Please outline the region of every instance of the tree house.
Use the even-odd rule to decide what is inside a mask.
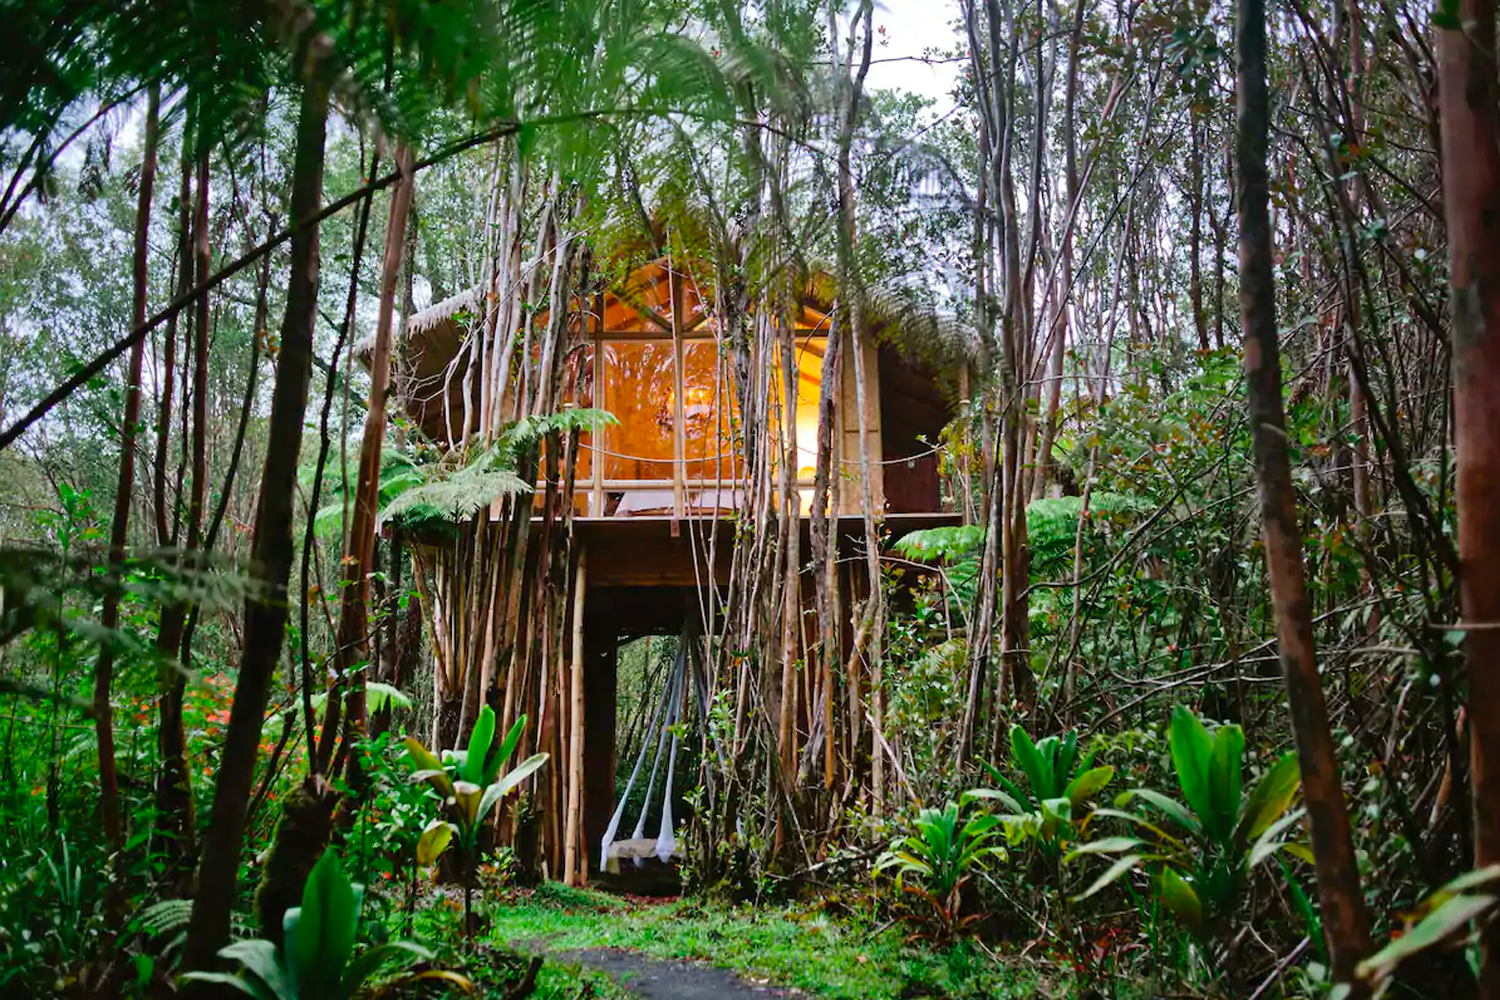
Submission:
[[[564,640],[538,654],[556,665],[535,670],[538,691],[517,695],[491,639],[496,616],[517,605],[504,594],[504,573],[484,571],[479,526],[453,540],[419,545],[417,555],[434,581],[423,599],[438,661],[440,698],[445,682],[483,693],[513,717],[524,709],[542,715],[535,746],[555,754],[537,795],[553,813],[578,805],[582,830],[561,835],[576,850],[563,862],[556,835],[543,836],[552,874],[577,879],[599,864],[596,846],[615,803],[615,652],[619,643],[642,635],[677,633],[688,610],[705,608],[702,592],[727,586],[737,526],[762,505],[780,505],[781,497],[758,495],[747,469],[747,442],[762,434],[776,437],[770,481],[796,489],[801,552],[808,552],[820,408],[831,336],[843,336],[837,386],[827,387],[833,403],[831,537],[835,538],[847,595],[868,588],[857,553],[863,547],[865,487],[861,469],[869,468],[869,493],[888,539],[921,528],[960,522],[943,508],[935,442],[954,412],[933,378],[883,337],[867,336],[859,366],[868,383],[859,393],[850,334],[834,330],[830,282],[819,278],[781,315],[775,347],[761,357],[754,338],[723,329],[711,287],[665,258],[641,265],[572,310],[560,405],[609,411],[619,422],[580,436],[564,529],[542,506],[545,483],[538,487],[529,529],[535,554],[567,532],[569,575],[535,584],[560,588]],[[486,406],[518,404],[482,399],[473,373],[476,339],[485,337],[487,302],[476,288],[410,317],[396,352],[394,383],[406,416],[440,447],[463,441],[485,417]],[[517,367],[528,360],[524,347],[504,362]],[[791,477],[778,465],[795,455]],[[861,462],[861,426],[869,449]],[[564,675],[583,690],[566,690]]]

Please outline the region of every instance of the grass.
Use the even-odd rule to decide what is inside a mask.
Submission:
[[[655,957],[701,960],[827,1000],[904,1000],[915,997],[1002,1000],[1039,995],[1038,978],[1027,970],[1004,964],[974,944],[961,943],[941,950],[908,943],[901,929],[872,925],[856,918],[834,918],[818,906],[722,907],[688,899],[659,905],[635,904],[600,893],[549,884],[490,906],[486,937],[492,944],[527,951],[564,952],[578,949],[608,947],[635,950]]]

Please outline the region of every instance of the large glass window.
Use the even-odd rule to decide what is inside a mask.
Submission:
[[[684,477],[690,481],[718,482],[737,479],[742,475],[739,442],[739,407],[729,365],[722,360],[716,343],[712,341],[690,341],[684,344],[683,363],[683,409],[685,460]]]
[[[676,451],[674,425],[676,383],[674,346],[671,341],[605,341],[603,352],[603,404],[619,421],[604,432],[604,480],[673,480]]]
[[[572,398],[577,405],[597,405],[613,413],[618,422],[597,435],[597,477],[592,462],[579,464],[579,491],[593,490],[592,512],[636,513],[678,509],[678,504],[692,511],[735,507],[745,467],[740,455],[742,435],[737,391],[730,359],[714,338],[688,335],[677,342],[630,330],[611,330],[608,325],[589,356],[598,388],[581,375]],[[796,342],[797,386],[795,410],[798,482],[808,486],[816,470],[818,408],[827,340],[822,331],[799,330]],[[773,365],[771,384],[778,415],[785,401],[780,349],[765,362]]]

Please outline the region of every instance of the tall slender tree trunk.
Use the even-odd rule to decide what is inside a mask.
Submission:
[[[1500,468],[1500,159],[1496,72],[1496,12],[1493,2],[1459,0],[1457,14],[1460,26],[1438,30],[1438,49],[1444,202],[1450,257],[1454,402],[1461,601],[1470,684],[1468,717],[1474,810],[1474,867],[1500,863],[1500,712],[1500,600]],[[1481,941],[1481,996],[1486,1000],[1500,999],[1500,928],[1490,922]]]
[[[1191,114],[1190,139],[1190,215],[1190,239],[1189,243],[1190,269],[1190,303],[1200,351],[1207,352],[1211,349],[1206,313],[1204,307],[1201,259],[1202,253],[1202,220],[1204,179],[1203,162],[1206,137],[1200,140],[1200,133],[1206,132],[1206,125],[1200,126],[1198,113],[1194,110]]]
[[[413,188],[413,156],[409,147],[400,147],[396,156],[397,168],[403,175],[392,197],[384,246],[378,320],[371,358],[371,381],[357,474],[355,500],[347,544],[335,656],[339,675],[350,679],[345,712],[346,741],[362,736],[366,727],[366,670],[353,675],[356,664],[369,660],[369,613],[370,578],[375,569],[375,534],[379,503],[382,454],[386,425],[396,293],[400,273]],[[350,752],[350,785],[356,786],[358,755]]]
[[[111,581],[104,600],[101,621],[105,636],[95,667],[94,686],[94,707],[100,778],[100,808],[106,844],[111,855],[119,852],[123,845],[111,698],[115,651],[110,635],[119,625],[120,591],[134,486],[144,349],[144,337],[132,345],[127,364],[127,379],[121,428],[120,459],[110,537],[109,566]],[[134,235],[132,323],[138,326],[144,322],[147,308],[149,269],[149,227],[157,162],[159,89],[153,87],[149,96]]]
[[[311,370],[320,263],[318,226],[294,227],[318,214],[322,196],[329,90],[321,71],[332,42],[320,34],[310,40],[307,77],[301,98],[292,184],[290,271],[259,506],[256,515],[251,556],[258,591],[246,601],[245,643],[220,767],[184,954],[184,967],[198,970],[214,964],[216,951],[228,941],[246,817],[264,715],[283,642],[288,611],[287,586],[294,553],[292,530],[298,464]]]
[[[194,807],[184,717],[186,678],[174,665],[182,646],[188,614],[186,603],[172,600],[161,608],[155,647],[160,664],[158,703],[158,746],[160,765],[155,791],[156,824],[164,838],[163,849],[169,879],[179,891],[185,890],[196,852]],[[158,410],[158,431],[154,487],[157,541],[160,546],[175,546],[180,536],[180,491],[169,499],[167,490],[168,460],[177,369],[178,329],[190,330],[206,309],[194,308],[180,328],[176,315],[169,322],[163,354],[163,381]],[[194,284],[197,215],[191,196],[194,171],[189,151],[184,148],[179,204],[178,289],[183,292]],[[184,358],[184,421],[188,401]],[[182,471],[180,462],[177,476],[180,487]]]
[[[1237,9],[1238,120],[1237,171],[1239,218],[1240,302],[1245,338],[1245,362],[1264,542],[1279,648],[1308,813],[1325,935],[1336,981],[1352,984],[1355,965],[1369,950],[1369,922],[1361,890],[1337,760],[1315,655],[1312,621],[1305,586],[1300,528],[1290,471],[1282,396],[1267,169],[1268,103],[1266,76],[1266,21],[1264,0],[1241,0]]]

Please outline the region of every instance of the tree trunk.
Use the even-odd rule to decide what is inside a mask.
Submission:
[[[184,968],[201,970],[214,964],[216,952],[228,939],[249,797],[265,710],[284,638],[287,615],[287,585],[294,553],[292,530],[298,464],[311,369],[320,259],[317,225],[296,230],[291,242],[291,264],[260,499],[255,521],[251,560],[259,590],[245,602],[245,642],[199,875],[199,881],[184,951]],[[317,215],[321,204],[329,91],[320,70],[330,44],[324,35],[310,40],[309,71],[301,99],[292,185],[291,222],[294,226]]]
[[[1199,115],[1194,110],[1191,115],[1190,138],[1191,183],[1190,200],[1190,239],[1189,243],[1190,269],[1189,285],[1191,309],[1200,351],[1207,353],[1210,349],[1206,314],[1203,301],[1201,257],[1202,245],[1202,215],[1204,176],[1203,165],[1203,147],[1206,142],[1206,136],[1200,141]],[[1206,133],[1206,123],[1200,129]]]
[[[93,701],[100,776],[100,809],[107,850],[114,856],[123,848],[123,836],[111,701],[115,648],[111,634],[119,625],[120,591],[134,483],[145,338],[133,344],[127,364],[127,380],[121,430],[120,459],[110,537],[109,564],[110,580],[100,619],[104,634],[95,668]],[[142,164],[140,169],[133,257],[133,326],[144,322],[148,299],[149,257],[148,234],[157,161],[159,88],[151,88],[146,121]],[[108,899],[112,912],[118,903],[118,890],[113,879]]]
[[[1241,0],[1237,9],[1238,127],[1237,169],[1239,217],[1240,300],[1245,339],[1245,363],[1265,549],[1278,641],[1309,818],[1324,930],[1336,981],[1352,984],[1355,966],[1369,950],[1369,930],[1326,705],[1315,656],[1312,621],[1305,588],[1301,537],[1290,471],[1282,396],[1267,169],[1268,102],[1266,79],[1266,24],[1264,0]]]
[[[346,743],[363,735],[366,725],[366,670],[352,677],[354,666],[369,659],[369,580],[375,570],[374,547],[379,501],[382,453],[386,424],[395,302],[413,186],[413,156],[409,147],[401,147],[396,153],[397,168],[404,174],[392,197],[386,231],[376,335],[371,358],[371,381],[357,475],[355,499],[343,564],[344,572],[335,656],[336,672],[350,684],[346,702]],[[351,788],[357,758],[351,751]]]
[[[1451,270],[1452,352],[1461,602],[1469,676],[1469,726],[1474,816],[1474,867],[1500,863],[1500,717],[1493,708],[1500,700],[1500,506],[1494,501],[1500,490],[1500,153],[1497,149],[1496,12],[1492,2],[1459,0],[1457,14],[1459,25],[1438,30],[1438,84],[1442,130],[1442,176]],[[1481,938],[1481,996],[1487,1000],[1500,999],[1500,928],[1491,921]]]

